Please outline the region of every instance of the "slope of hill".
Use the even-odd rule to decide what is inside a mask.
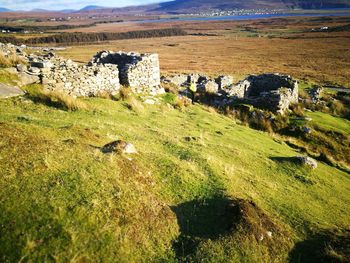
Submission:
[[[15,262],[22,260],[40,262],[45,260],[87,262],[217,262],[286,262],[288,257],[298,262],[320,262],[327,244],[332,240],[334,232],[341,231],[349,226],[350,211],[345,209],[350,202],[349,175],[321,162],[314,172],[294,163],[292,157],[299,154],[279,139],[238,124],[232,119],[221,115],[203,106],[195,105],[179,110],[170,105],[168,95],[160,99],[160,105],[141,105],[137,98],[117,101],[98,98],[85,99],[86,109],[70,112],[34,98],[34,87],[27,87],[31,95],[23,98],[0,100],[0,211],[0,258],[2,262]],[[134,144],[139,152],[136,156],[103,153],[100,147],[116,139],[122,139]],[[246,201],[231,202],[238,199]]]

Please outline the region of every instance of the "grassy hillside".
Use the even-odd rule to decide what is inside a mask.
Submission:
[[[312,171],[295,163],[293,157],[299,154],[278,138],[246,127],[203,106],[195,105],[179,110],[163,101],[158,105],[132,105],[128,102],[94,98],[83,100],[88,109],[70,112],[24,98],[0,100],[0,257],[2,262],[52,262],[173,262],[284,262],[289,259],[293,262],[320,262],[323,246],[345,231],[349,226],[350,179],[348,174],[322,163]],[[100,147],[116,139],[121,139],[133,143],[140,153],[132,156],[102,153]],[[244,215],[237,219],[233,211],[232,199],[254,201],[254,204],[240,200]],[[327,251],[340,259],[345,258],[330,246]],[[340,129],[348,130],[348,126]]]

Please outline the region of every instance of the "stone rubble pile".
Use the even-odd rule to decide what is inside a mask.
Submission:
[[[3,56],[8,57],[12,55],[16,55],[24,58],[26,54],[24,51],[24,50],[26,47],[25,45],[17,46],[9,43],[7,44],[0,43],[0,54],[5,55]]]

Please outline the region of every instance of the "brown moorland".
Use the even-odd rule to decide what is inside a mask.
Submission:
[[[87,49],[85,44],[70,47],[60,54],[85,63],[98,51],[102,49],[147,52],[155,52],[160,54],[161,66],[164,73],[180,72],[201,72],[211,74],[219,74],[223,73],[232,74],[238,79],[248,74],[267,72],[278,72],[290,74],[300,79],[322,84],[332,84],[350,87],[350,48],[349,44],[350,32],[346,25],[350,24],[350,19],[345,17],[333,18],[307,18],[291,18],[267,19],[252,21],[224,21],[212,22],[195,21],[160,23],[118,23],[98,25],[94,27],[77,29],[81,32],[104,32],[118,32],[134,30],[158,29],[163,27],[176,26],[184,29],[191,35],[174,37],[131,40],[123,40],[91,44]],[[332,28],[340,28],[340,30],[323,32],[313,32],[312,28],[318,29],[326,25]]]

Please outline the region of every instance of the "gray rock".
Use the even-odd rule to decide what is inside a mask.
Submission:
[[[125,148],[124,146],[123,152],[127,154],[136,154],[137,152],[137,151],[134,145],[130,143],[126,143]]]
[[[15,67],[9,67],[11,68],[6,68],[5,70],[10,73],[13,74],[17,74],[18,71],[17,70]]]
[[[27,66],[22,64],[17,64],[16,67],[18,72],[25,72],[27,70]]]
[[[316,86],[318,87],[316,87],[312,88],[310,92],[311,99],[313,103],[318,103],[320,100],[322,96],[323,90],[323,89],[324,88]]]
[[[198,83],[198,81],[200,77],[200,75],[196,73],[192,73],[194,74],[190,74],[189,73],[187,82],[190,83]]]
[[[30,72],[34,74],[40,74],[40,72],[41,72],[39,68],[35,67],[31,67],[27,70]]]
[[[164,77],[163,75],[162,80],[165,83],[171,83],[175,85],[181,87],[179,86],[184,86],[188,85],[188,81],[189,77],[187,74],[179,74],[175,75],[169,76]]]
[[[301,164],[309,167],[313,169],[316,169],[317,167],[317,161],[307,156],[298,156],[296,157],[300,162]]]
[[[0,84],[0,98],[7,98],[11,97],[20,96],[26,94],[21,89],[15,86],[9,86],[5,84],[1,83]]]
[[[39,76],[35,75],[32,75],[25,72],[20,72],[18,73],[19,81],[19,85],[22,86],[36,83],[40,83],[40,79]]]
[[[143,102],[146,104],[153,105],[157,102],[155,100],[151,99],[147,99]]]
[[[49,61],[34,61],[32,62],[31,63],[31,67],[42,68],[50,68],[54,65]]]
[[[113,153],[113,152],[121,154],[121,153],[128,154],[136,154],[137,152],[137,151],[133,144],[121,140],[117,140],[107,144],[102,147],[102,152],[107,153]]]

